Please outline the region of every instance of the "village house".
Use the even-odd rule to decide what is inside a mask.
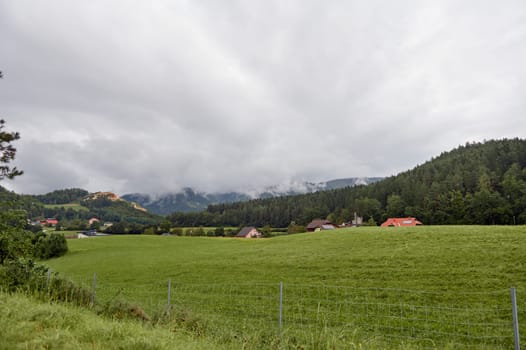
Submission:
[[[90,227],[93,223],[97,222],[99,222],[101,221],[97,218],[93,217],[88,220],[88,225],[90,225]]]
[[[338,226],[327,220],[321,219],[315,219],[308,224],[306,228],[308,233],[309,232],[313,232],[323,230],[332,230],[338,228]]]
[[[384,223],[381,224],[381,227],[409,227],[413,226],[422,225],[422,222],[419,221],[415,218],[411,217],[407,217],[405,218],[391,218],[387,219]]]
[[[241,238],[261,238],[262,236],[262,234],[254,227],[244,227],[236,236],[236,237]]]
[[[58,220],[54,218],[47,218],[49,219],[41,220],[40,223],[42,225],[49,225],[54,226],[58,224]]]

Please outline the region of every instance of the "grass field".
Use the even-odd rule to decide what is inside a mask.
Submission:
[[[70,203],[66,204],[44,204],[44,207],[47,208],[58,208],[71,209],[75,211],[89,211],[89,209],[88,208],[83,206],[78,203]]]
[[[87,283],[97,274],[97,298],[106,299],[125,297],[150,308],[166,304],[167,284],[169,278],[173,284],[172,304],[189,309],[209,325],[207,331],[217,337],[234,327],[237,335],[249,337],[256,328],[261,334],[251,340],[254,348],[259,347],[278,333],[279,282],[283,282],[283,334],[292,348],[302,344],[310,348],[356,348],[362,346],[369,348],[409,347],[422,348],[510,348],[513,340],[509,295],[509,287],[517,287],[520,316],[525,320],[526,281],[526,227],[478,226],[439,227],[425,226],[413,228],[357,228],[255,240],[207,238],[142,236],[117,236],[69,241],[70,251],[66,256],[47,262],[53,270]]]
[[[49,233],[55,233],[63,235],[67,237],[72,237],[76,238],[78,234],[79,230],[62,230],[58,231],[54,229],[56,228],[44,228],[44,232]]]

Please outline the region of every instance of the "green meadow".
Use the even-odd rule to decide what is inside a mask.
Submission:
[[[412,228],[393,228],[365,227],[283,236],[267,239],[143,236],[113,236],[69,241],[70,252],[63,257],[45,262],[54,270],[92,289],[96,272],[95,292],[98,303],[121,298],[138,303],[150,314],[164,310],[197,320],[199,334],[205,334],[223,344],[242,339],[245,348],[275,347],[336,348],[511,348],[514,341],[511,317],[510,287],[516,287],[519,304],[519,317],[526,320],[526,226],[424,226]],[[168,281],[170,281],[170,308],[168,304]],[[522,334],[526,334],[526,328],[521,326]]]
[[[51,209],[58,208],[71,209],[75,211],[89,211],[89,209],[87,207],[83,206],[78,203],[69,203],[67,204],[44,204],[44,207],[47,208]]]

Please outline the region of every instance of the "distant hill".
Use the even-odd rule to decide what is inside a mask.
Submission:
[[[57,218],[61,224],[71,224],[78,227],[92,217],[98,218],[102,221],[117,222],[123,221],[127,223],[135,224],[148,225],[158,223],[163,220],[161,217],[148,212],[138,204],[119,198],[116,194],[109,192],[99,192],[90,194],[89,192],[81,189],[68,189],[58,190],[42,195],[20,195],[7,190],[0,186],[0,209],[4,210],[9,209],[21,209],[26,211],[29,219],[37,220],[47,218]]]
[[[212,205],[206,211],[199,213],[174,213],[168,217],[176,225],[185,225],[191,223],[195,225],[210,226],[224,225],[229,226],[245,225],[283,227],[290,223],[305,224],[316,218],[325,218],[338,223],[350,220],[354,213],[373,223],[379,224],[388,217],[414,216],[425,224],[526,224],[526,140],[516,139],[493,140],[480,143],[468,143],[449,152],[445,152],[425,163],[405,172],[365,186],[348,187],[300,195],[276,198],[256,199],[245,202]]]
[[[129,201],[138,203],[149,211],[161,215],[166,215],[175,212],[194,212],[206,210],[209,205],[225,203],[231,203],[245,201],[260,198],[270,198],[309,193],[359,185],[363,185],[376,182],[382,179],[378,177],[364,177],[360,178],[353,178],[339,179],[326,182],[315,183],[309,182],[293,182],[283,185],[277,185],[258,190],[243,192],[208,193],[195,190],[191,188],[185,188],[178,192],[163,194],[155,197],[147,194],[136,193],[123,195],[122,198]]]

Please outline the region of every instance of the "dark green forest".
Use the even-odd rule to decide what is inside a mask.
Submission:
[[[89,193],[88,191],[81,189],[74,188],[70,189],[56,190],[46,194],[41,195],[37,195],[31,196],[40,202],[46,204],[66,204],[76,202],[78,202],[88,195]]]
[[[210,205],[206,211],[198,213],[173,213],[167,217],[176,226],[233,226],[244,225],[285,227],[293,223],[304,225],[316,218],[326,218],[337,223],[350,221],[355,212],[371,223],[379,224],[389,217],[413,216],[428,225],[457,224],[502,224],[506,225],[526,224],[526,140],[516,139],[491,140],[480,143],[468,143],[407,171],[373,184],[294,196],[255,200],[230,204]]]

